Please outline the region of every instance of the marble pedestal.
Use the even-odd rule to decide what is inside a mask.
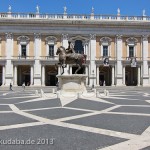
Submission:
[[[57,76],[59,83],[59,87],[61,91],[62,92],[66,92],[77,93],[81,93],[86,92],[86,85],[85,87],[87,75],[79,74],[72,74],[70,75],[57,75]]]

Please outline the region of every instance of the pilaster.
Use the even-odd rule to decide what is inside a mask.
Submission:
[[[13,65],[11,61],[11,58],[13,54],[13,37],[12,33],[6,33],[6,64],[5,68],[6,66],[5,70],[6,68],[5,84],[7,86],[11,85],[9,84],[12,83],[13,77]]]
[[[116,70],[116,85],[118,86],[122,86],[123,84],[123,80],[122,65],[122,36],[121,35],[117,35],[116,40],[116,55],[117,59]]]
[[[17,86],[17,66],[14,66],[14,85]]]
[[[143,80],[143,86],[148,86],[149,84],[148,68],[147,58],[148,56],[148,36],[147,35],[143,35],[142,38],[142,50],[143,56],[142,54],[143,58],[143,65],[142,69],[143,67],[142,71],[143,73],[142,72],[143,78],[142,76]]]
[[[40,61],[41,51],[41,37],[40,33],[34,33],[34,54],[35,58],[34,71],[34,85],[39,86],[41,85],[41,65]]]
[[[114,66],[112,66],[112,86],[114,86]]]
[[[62,34],[62,46],[66,48],[68,47],[68,34]]]
[[[90,75],[89,79],[90,77],[90,85],[91,87],[94,83],[94,87],[96,84],[96,66],[95,62],[96,52],[96,35],[95,34],[91,34],[90,37],[90,70],[89,71]]]

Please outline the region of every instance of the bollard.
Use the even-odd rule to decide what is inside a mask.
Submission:
[[[80,93],[77,93],[77,98],[80,98]]]
[[[41,97],[43,98],[44,97],[44,93],[42,89],[41,90]]]
[[[99,92],[97,90],[96,95],[96,97],[99,97]]]
[[[53,95],[55,93],[55,89],[53,87],[52,91]]]
[[[59,92],[55,93],[57,94],[57,98],[60,98],[60,93]]]
[[[106,96],[109,96],[109,91],[107,89]]]
[[[106,94],[107,90],[105,88],[104,90],[104,94],[106,97]]]
[[[38,90],[35,90],[35,95],[38,96]]]

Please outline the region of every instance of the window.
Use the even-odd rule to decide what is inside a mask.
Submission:
[[[111,57],[111,43],[112,39],[108,37],[102,37],[100,40],[101,44],[100,42],[101,48],[101,52],[100,50],[101,56],[102,57]]]
[[[80,40],[76,40],[75,43],[74,49],[76,53],[84,54],[84,49],[82,43],[82,41]]]
[[[26,45],[21,45],[21,57],[26,57],[27,56],[26,53]]]
[[[109,56],[108,55],[108,46],[103,46],[103,57]]]
[[[134,46],[129,46],[129,57],[134,57]]]
[[[49,56],[54,56],[54,45],[49,45]]]
[[[137,48],[137,44],[138,40],[136,38],[132,37],[131,37],[126,40],[127,44],[127,57],[130,57],[128,58],[132,57],[136,57]]]

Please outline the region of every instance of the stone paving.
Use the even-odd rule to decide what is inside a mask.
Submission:
[[[81,150],[150,150],[150,95],[149,88],[132,88],[123,88],[123,87],[118,90],[110,89],[109,96],[105,96],[102,92],[103,90],[99,88],[100,93],[96,97],[93,92],[81,95],[77,99],[77,95],[61,95],[59,99],[55,93],[44,93],[43,97],[37,94],[35,96],[35,90],[30,89],[23,91],[22,89],[15,91],[10,91],[4,90],[0,91],[0,149],[5,150]]]

